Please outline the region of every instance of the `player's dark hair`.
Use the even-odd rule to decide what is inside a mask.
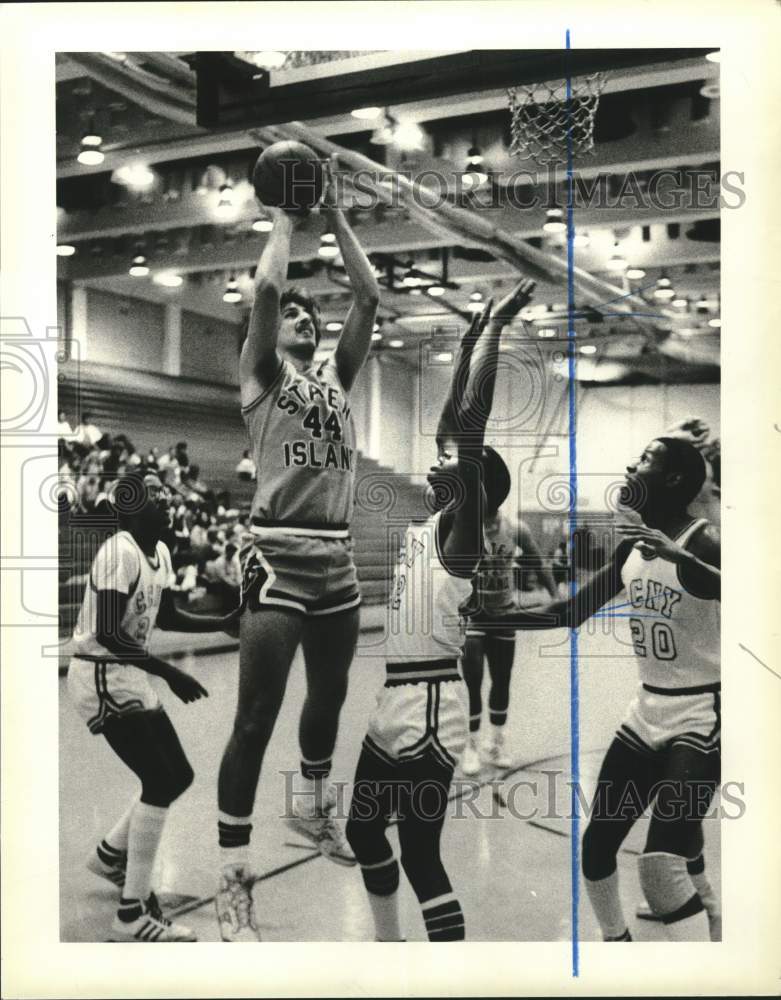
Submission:
[[[322,332],[321,325],[321,317],[320,310],[315,299],[311,297],[303,290],[295,286],[290,286],[283,291],[280,300],[280,311],[282,311],[287,304],[294,302],[304,308],[310,315],[314,324],[315,330],[316,344],[319,344]]]
[[[484,446],[482,459],[483,471],[483,484],[485,490],[488,510],[492,512],[498,510],[508,496],[511,486],[511,479],[509,469],[500,455],[491,446]]]
[[[144,505],[148,496],[143,475],[134,470],[122,474],[115,479],[109,490],[110,506],[115,513],[120,528],[125,528]]]
[[[662,437],[655,439],[665,445],[665,472],[681,475],[681,482],[674,488],[682,504],[687,505],[699,494],[706,479],[707,471],[705,460],[700,451],[687,441],[678,438],[668,437]]]

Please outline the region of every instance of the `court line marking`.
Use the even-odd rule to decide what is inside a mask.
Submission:
[[[505,780],[515,774],[525,770],[533,770],[539,766],[567,756],[565,751],[529,761],[501,771],[497,771],[495,775],[485,780],[477,782],[465,782],[462,790],[458,790],[448,798],[449,803],[463,797],[467,790],[475,787],[481,789],[498,781]],[[309,854],[277,867],[252,878],[252,885],[271,879],[292,870],[317,858],[324,857],[318,850],[311,850]],[[215,894],[195,898],[179,907],[165,911],[168,917],[178,917],[195,911],[214,902]],[[284,842],[285,846],[301,850],[307,849],[306,845]],[[595,748],[585,753],[605,753],[603,748]],[[540,828],[554,833],[559,831],[536,823]],[[389,827],[397,825],[397,820],[389,822]],[[528,819],[526,822],[532,825]]]

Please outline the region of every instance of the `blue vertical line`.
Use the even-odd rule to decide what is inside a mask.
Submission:
[[[572,83],[567,58],[566,95],[567,137],[567,222],[568,370],[569,434],[569,516],[570,560],[574,553],[574,534],[577,518],[576,364],[576,351],[574,321],[574,219],[573,186]],[[571,793],[571,862],[572,976],[579,977],[579,899],[580,877],[580,827],[578,807],[580,723],[579,710],[578,632],[570,629],[570,764],[572,780]],[[573,564],[571,568],[570,593],[574,597],[577,586]],[[566,51],[570,51],[570,29],[566,30]]]

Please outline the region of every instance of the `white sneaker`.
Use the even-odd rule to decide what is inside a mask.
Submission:
[[[224,868],[220,877],[219,888],[215,896],[215,908],[222,941],[236,943],[261,941],[261,936],[257,925],[252,894],[253,880],[242,866]]]
[[[355,866],[356,859],[348,844],[343,830],[332,814],[336,804],[336,790],[330,785],[322,809],[314,808],[309,810],[299,800],[301,796],[294,799],[292,810],[293,815],[287,818],[287,826],[307,839],[328,859],[343,866]]]
[[[139,943],[192,943],[198,940],[194,932],[184,925],[175,923],[163,916],[155,895],[151,894],[141,915],[135,920],[128,922],[122,921],[117,914],[112,924],[110,940],[116,942]]]
[[[105,863],[95,851],[88,858],[86,864],[87,869],[94,874],[107,880],[117,887],[121,888],[125,885],[126,871],[126,854],[122,860],[112,864]]]
[[[502,730],[498,729],[494,734],[491,742],[486,742],[483,746],[483,754],[487,763],[496,768],[506,768],[511,766],[511,759],[505,745],[505,738]]]
[[[463,755],[461,762],[461,771],[466,776],[474,776],[481,770],[481,762],[476,743],[475,738],[470,738]]]

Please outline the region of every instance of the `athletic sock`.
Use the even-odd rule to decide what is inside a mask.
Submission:
[[[460,903],[455,894],[451,892],[420,903],[429,941],[440,941],[461,940],[465,938],[464,916]]]
[[[616,869],[612,874],[603,879],[595,880],[584,878],[586,889],[593,909],[601,928],[604,940],[623,940],[628,929],[622,908],[619,893],[618,873]]]
[[[109,854],[113,853],[123,855],[127,853],[128,837],[130,822],[133,812],[139,801],[139,798],[134,798],[124,813],[112,828],[105,836],[100,846]],[[98,852],[100,855],[100,848]]]
[[[508,712],[507,708],[501,710],[489,709],[489,717],[492,735],[496,735],[497,731],[500,732],[506,723]]]
[[[479,732],[481,725],[481,713],[470,716],[469,721],[469,727],[470,735],[475,736]]]
[[[332,762],[331,757],[316,761],[308,760],[302,756],[300,763],[300,793],[296,796],[300,810],[304,814],[323,810],[327,795]]]
[[[96,852],[98,857],[103,864],[109,867],[125,866],[127,858],[127,851],[116,849],[104,839],[97,847]]]
[[[142,901],[136,898],[126,898],[123,896],[120,901],[117,913],[118,918],[124,923],[130,923],[137,919],[143,914],[145,907]]]
[[[238,817],[219,811],[218,816],[218,831],[221,867],[234,869],[249,866],[249,847],[252,828],[252,817]]]
[[[168,808],[150,805],[139,801],[133,811],[129,825],[127,865],[123,899],[128,900],[145,900],[150,896],[152,872],[158,847],[168,812]]]
[[[399,865],[395,858],[391,857],[386,861],[375,864],[362,865],[361,871],[372,911],[375,927],[377,941],[402,941],[399,918],[398,894],[399,878]]]

